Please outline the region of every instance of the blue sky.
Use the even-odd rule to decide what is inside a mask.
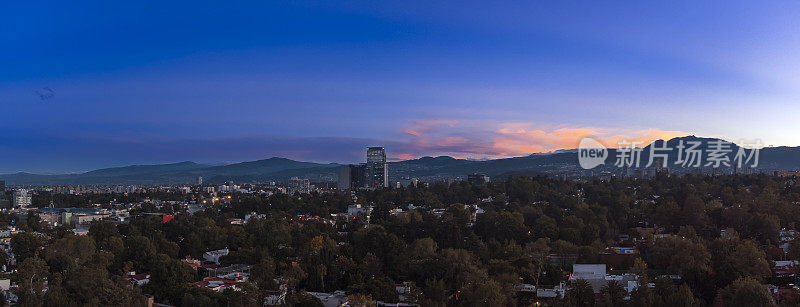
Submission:
[[[575,147],[581,136],[594,135],[613,140],[624,138],[645,140],[689,134],[738,140],[758,138],[772,145],[800,145],[800,129],[795,115],[800,112],[800,59],[800,1],[742,1],[645,3],[576,1],[567,3],[522,1],[435,3],[429,1],[255,2],[218,3],[207,1],[126,3],[25,1],[0,5],[0,172],[77,172],[102,167],[184,161],[234,162],[278,156],[320,162],[355,162],[363,159],[365,145],[384,145],[394,160],[439,154],[468,158],[497,158]]]

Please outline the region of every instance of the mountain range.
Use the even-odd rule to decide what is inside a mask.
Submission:
[[[216,184],[232,180],[239,183],[254,182],[283,181],[291,177],[310,178],[313,182],[336,181],[339,164],[333,163],[327,164],[297,161],[284,158],[275,157],[267,159],[222,165],[200,164],[188,161],[168,164],[146,165],[137,165],[100,169],[78,174],[67,174],[45,175],[20,172],[20,173],[0,175],[0,180],[6,180],[8,185],[139,185],[162,184],[190,184],[196,182],[197,176],[202,176],[206,183]],[[457,177],[463,178],[470,173],[482,173],[492,177],[505,177],[511,175],[534,175],[538,174],[559,175],[591,175],[606,171],[614,171],[611,167],[617,150],[609,148],[607,163],[594,170],[583,170],[578,166],[577,150],[562,150],[546,154],[536,153],[528,156],[487,160],[477,160],[457,159],[449,156],[427,157],[388,163],[390,178],[392,182],[402,178],[418,178],[422,180],[439,180]],[[760,150],[758,171],[786,170],[797,170],[800,166],[800,147],[766,147]],[[699,149],[708,149],[708,143],[718,140],[688,136],[667,140],[668,148],[676,148],[679,142],[700,141],[704,143]],[[674,164],[678,156],[677,149],[668,152],[671,171],[678,173],[690,172],[691,170]],[[648,162],[651,144],[642,150],[642,167]],[[739,148],[734,143],[731,148],[733,156]]]

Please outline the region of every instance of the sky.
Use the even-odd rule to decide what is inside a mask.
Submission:
[[[445,2],[423,1],[58,1],[6,1],[0,5],[0,173],[24,172],[45,173],[79,172],[105,167],[190,161],[212,163],[249,161],[277,156],[306,161],[350,163],[365,160],[365,146],[385,146],[391,160],[444,155],[474,159],[495,159],[576,147],[581,137],[592,136],[608,141],[661,139],[690,134],[736,141],[760,139],[765,145],[800,146],[800,1],[682,1],[654,2],[606,1],[473,1]]]

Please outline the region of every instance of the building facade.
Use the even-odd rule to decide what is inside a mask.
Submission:
[[[297,177],[293,177],[288,180],[287,190],[288,194],[296,194],[294,193],[306,194],[310,193],[310,179],[300,179]]]
[[[489,183],[490,180],[489,177],[484,174],[476,173],[472,173],[474,174],[470,174],[467,176],[467,180],[470,184],[477,185],[481,185]]]
[[[338,171],[337,187],[339,190],[356,189],[371,189],[384,188],[389,186],[388,167],[385,150],[383,147],[368,147],[367,152],[367,159],[366,163],[354,164],[340,167]]]
[[[367,184],[368,188],[376,189],[377,188],[384,188],[388,187],[389,180],[388,177],[388,167],[386,157],[386,153],[384,147],[367,147]]]
[[[25,189],[16,189],[18,190],[14,190],[12,199],[13,201],[13,206],[16,208],[25,208],[31,205],[31,196],[29,191]]]

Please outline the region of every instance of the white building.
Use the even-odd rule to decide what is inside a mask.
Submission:
[[[225,249],[218,250],[205,252],[203,255],[203,257],[205,261],[212,262],[218,265],[220,257],[228,255],[229,251],[226,247]]]
[[[291,195],[295,193],[306,194],[310,193],[311,189],[310,188],[310,179],[300,179],[297,177],[293,177],[289,179],[287,187],[287,193]]]
[[[16,189],[18,190],[14,190],[12,200],[13,198],[13,206],[16,208],[25,208],[31,205],[31,196],[29,191],[25,189]]]
[[[352,205],[348,206],[347,217],[351,219],[352,219],[358,216],[359,214],[364,213],[368,220],[373,208],[370,206],[362,207],[362,205],[358,204],[354,204],[356,205]]]
[[[332,293],[312,292],[306,292],[320,300],[325,307],[336,307],[341,306],[346,303],[347,303],[348,299],[346,293],[340,290],[337,290]]]

